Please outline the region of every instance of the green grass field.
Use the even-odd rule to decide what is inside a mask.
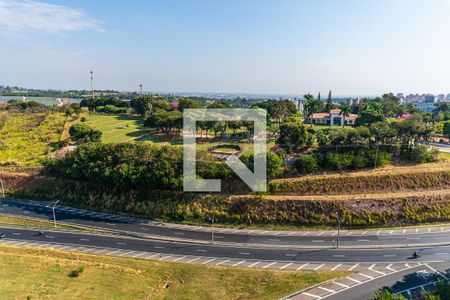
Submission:
[[[28,165],[37,164],[51,153],[50,143],[58,141],[63,130],[66,118],[62,113],[35,113],[31,114],[6,112],[0,112],[0,164],[9,164]]]
[[[148,130],[144,128],[142,119],[136,116],[126,115],[117,115],[95,114],[85,114],[81,116],[87,119],[86,123],[92,127],[103,132],[102,141],[105,143],[117,143],[138,140],[145,140],[148,134]]]
[[[42,249],[15,247],[0,245],[0,291],[1,299],[148,299],[276,299],[307,287],[333,278],[345,276],[350,272],[334,271],[284,271],[222,267],[153,261],[127,258],[73,253]],[[83,266],[85,270],[76,278],[70,277],[69,273]]]

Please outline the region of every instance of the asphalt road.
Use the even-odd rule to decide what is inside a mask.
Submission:
[[[125,232],[153,238],[195,242],[210,242],[212,237],[211,228],[205,228],[182,226],[178,226],[143,221],[136,219],[91,212],[84,213],[70,208],[56,207],[56,214],[59,221],[80,225],[89,226],[105,229]],[[450,245],[450,227],[436,227],[428,229],[395,231],[394,230],[358,232],[344,231],[340,234],[339,243],[341,248],[373,249],[377,248],[416,247],[446,245]],[[337,243],[337,231],[329,231],[315,232],[309,231],[289,232],[253,231],[213,229],[215,233],[215,242],[220,243],[267,247],[284,247],[318,249],[328,249]],[[10,199],[1,201],[0,213],[52,220],[52,209],[40,203],[31,203]]]
[[[450,260],[450,245],[450,227],[442,227],[417,229],[356,232],[344,231],[339,242],[347,248],[331,248],[331,241],[336,240],[335,231],[310,232],[308,236],[303,232],[274,232],[270,231],[215,229],[217,243],[210,244],[211,235],[210,228],[179,226],[168,224],[153,223],[131,218],[73,209],[59,206],[56,210],[58,220],[75,224],[107,229],[126,233],[129,235],[103,235],[74,232],[56,231],[46,231],[42,236],[35,230],[0,227],[0,231],[6,235],[3,241],[10,241],[20,245],[20,241],[28,243],[49,243],[74,247],[103,248],[109,251],[129,252],[156,252],[162,255],[185,257],[186,256],[202,259],[206,262],[216,259],[226,259],[237,260],[236,266],[246,261],[255,261],[247,263],[249,267],[260,261],[270,262],[266,266],[282,262],[284,268],[296,263],[317,264],[334,264],[333,270],[338,268],[342,264],[366,264],[373,265],[366,271],[371,276],[385,274],[341,292],[321,298],[334,299],[370,299],[375,291],[383,287],[388,287],[397,292],[403,292],[407,296],[435,281],[437,275],[433,270],[441,268],[445,274]],[[1,199],[0,213],[52,220],[52,210],[44,204],[20,201],[13,199]],[[384,265],[388,270],[391,264],[403,264],[407,265],[426,264],[396,273],[387,273],[382,269],[370,269],[377,265]],[[417,272],[425,271],[431,274],[425,281],[422,277],[418,278]],[[413,251],[420,251],[422,256],[417,259],[412,258]],[[430,246],[417,246],[422,244],[430,244]],[[395,247],[401,245],[409,247]]]

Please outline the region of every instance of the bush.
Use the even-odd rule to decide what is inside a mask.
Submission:
[[[310,155],[302,155],[295,161],[294,165],[297,170],[298,171],[302,173],[311,173],[317,170],[319,166],[319,165],[315,157]]]
[[[141,143],[130,143],[108,144],[89,143],[80,146],[74,151],[70,153],[63,158],[47,162],[45,171],[53,176],[62,177],[88,182],[94,185],[116,188],[126,190],[135,188],[148,189],[176,189],[182,186],[183,158],[183,149],[178,147],[168,146],[158,146]]]
[[[435,149],[429,151],[426,146],[422,145],[416,145],[410,154],[410,160],[416,163],[421,163],[432,162],[436,160],[438,153],[439,152]]]
[[[332,170],[342,170],[350,168],[352,166],[354,157],[353,153],[347,152],[342,153],[332,152],[327,152],[324,158],[324,167],[325,167]]]
[[[269,151],[267,154],[266,158],[267,160],[266,164],[267,176],[270,177],[275,177],[280,175],[283,173],[282,166],[283,161],[282,161],[281,157],[276,154],[276,153]],[[242,161],[250,170],[254,171],[254,157],[252,153],[251,155],[247,156],[244,155],[240,157]]]
[[[75,270],[72,270],[68,275],[69,277],[74,278],[79,277],[82,272],[83,274],[85,267],[83,266],[81,266]]]
[[[86,117],[83,117],[79,120],[82,122],[86,122],[87,121]]]
[[[127,109],[114,106],[115,105],[106,105],[104,106],[100,106],[96,107],[96,111],[100,113],[118,114],[125,113],[127,112]]]
[[[76,140],[83,140],[87,142],[97,142],[101,141],[102,133],[101,131],[95,130],[88,125],[84,123],[78,123],[70,127],[69,131],[70,137]]]

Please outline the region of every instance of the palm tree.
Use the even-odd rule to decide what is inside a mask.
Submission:
[[[351,106],[347,103],[341,103],[339,108],[340,108],[341,111],[340,114],[341,115],[343,116],[343,120],[342,125],[343,127],[345,124],[345,118],[349,116],[352,111],[352,110]]]

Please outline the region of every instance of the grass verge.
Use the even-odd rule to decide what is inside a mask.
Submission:
[[[13,227],[27,229],[57,230],[73,231],[90,233],[103,234],[113,234],[106,230],[99,230],[91,228],[73,225],[58,223],[56,229],[52,221],[41,220],[30,218],[25,218],[8,215],[0,214],[0,227]]]
[[[0,245],[0,292],[3,299],[194,299],[275,299],[315,284],[334,278],[345,276],[350,272],[336,271],[284,271],[219,267],[143,260],[117,257],[71,253],[52,250],[14,247]]]

